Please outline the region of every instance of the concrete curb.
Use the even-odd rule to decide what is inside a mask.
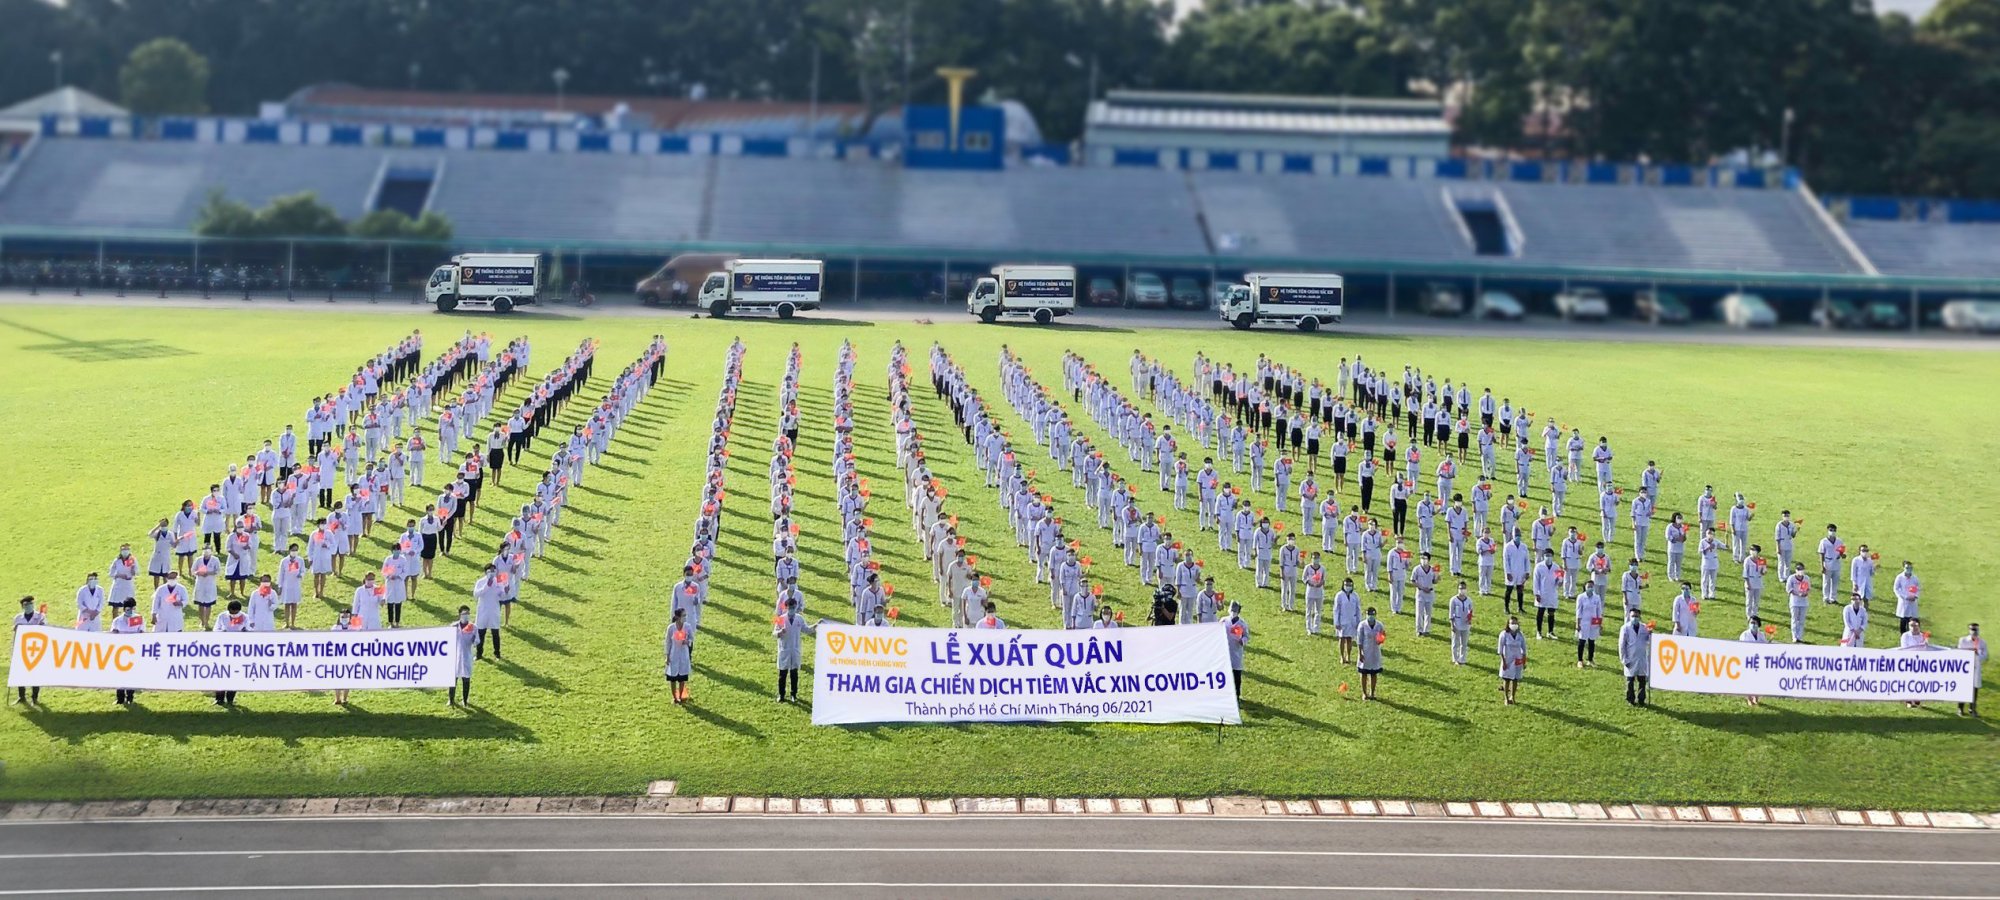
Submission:
[[[59,802],[0,802],[0,821],[114,821],[126,819],[192,818],[394,816],[575,815],[1024,816],[1114,815],[1135,817],[1451,819],[1670,824],[1805,825],[1938,830],[2000,830],[2000,814],[1718,805],[1607,804],[1576,802],[1370,800],[1337,798],[1274,800],[1241,796],[1205,798],[1058,798],[1040,797],[894,798],[717,796],[675,797],[670,785],[663,792],[641,796],[409,798],[387,797]]]

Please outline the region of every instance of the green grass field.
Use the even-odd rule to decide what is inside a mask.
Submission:
[[[1615,665],[1586,672],[1566,666],[1567,644],[1535,643],[1520,707],[1501,707],[1491,666],[1499,597],[1482,602],[1471,667],[1451,667],[1443,629],[1424,641],[1395,619],[1379,705],[1336,690],[1353,672],[1234,565],[1209,565],[1255,627],[1242,727],[1084,725],[812,728],[806,708],[773,703],[764,471],[786,345],[804,345],[799,501],[809,613],[838,616],[847,608],[831,505],[829,383],[839,341],[856,342],[862,473],[886,484],[896,478],[882,376],[891,341],[909,343],[931,459],[1012,624],[1054,628],[1055,616],[923,378],[924,345],[941,340],[1006,417],[994,358],[1002,340],[1018,348],[1044,382],[1060,388],[1060,354],[1071,348],[1120,378],[1134,346],[1187,370],[1197,350],[1244,365],[1262,351],[1330,377],[1343,354],[1489,384],[1546,417],[1611,436],[1625,479],[1654,457],[1667,473],[1660,515],[1691,508],[1703,482],[1760,500],[1762,538],[1780,506],[1881,549],[1885,567],[1906,556],[1918,561],[1933,631],[1955,640],[1968,620],[2000,621],[1997,499],[1986,473],[2000,428],[2000,354],[1178,331],[940,325],[724,322],[642,318],[458,318],[274,309],[227,310],[0,306],[0,530],[0,589],[66,610],[84,572],[105,567],[120,540],[143,546],[145,530],[376,351],[415,326],[430,333],[432,351],[464,326],[533,336],[536,377],[585,335],[603,339],[597,380],[579,395],[592,401],[656,330],[669,335],[668,375],[578,493],[507,634],[507,662],[477,669],[474,713],[450,710],[434,692],[362,694],[343,712],[322,695],[248,695],[229,713],[196,695],[144,694],[137,710],[115,709],[107,692],[46,690],[43,710],[0,713],[0,799],[403,794],[636,793],[652,778],[679,778],[683,793],[859,796],[962,795],[1099,796],[1257,794],[1496,799],[1749,802],[2000,809],[2000,731],[1937,706],[1770,701],[1754,710],[1734,698],[1657,693],[1653,710],[1628,709]],[[659,672],[667,589],[686,547],[702,472],[698,449],[718,389],[722,348],[737,333],[750,345],[731,467],[731,507],[688,708],[672,707]],[[908,590],[905,624],[946,625],[900,507],[878,502],[877,548],[887,579]],[[472,542],[419,590],[407,624],[439,622],[465,598],[500,519],[483,511]],[[1099,530],[1077,532],[1115,603],[1141,617],[1147,595]],[[1725,586],[1705,633],[1733,637],[1741,600]],[[1082,491],[1045,478],[1060,513],[1082,519]],[[1812,639],[1832,642],[1838,616],[1815,605]],[[307,600],[301,624],[326,627],[334,608]],[[1157,494],[1177,533],[1193,533],[1194,519]],[[377,527],[360,559],[379,561],[391,531]],[[1876,645],[1892,637],[1878,606]]]

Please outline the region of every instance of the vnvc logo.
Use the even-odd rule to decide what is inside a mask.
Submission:
[[[1677,668],[1683,675],[1724,678],[1737,681],[1742,675],[1743,662],[1741,657],[1731,654],[1685,650],[1676,642],[1670,639],[1662,639],[1659,643],[1659,663],[1663,674],[1674,674]]]
[[[21,640],[22,661],[27,670],[33,671],[47,658],[53,669],[74,669],[131,671],[134,648],[128,645],[115,646],[78,640],[52,638],[43,632],[32,631],[23,634]]]
[[[859,635],[851,636],[839,631],[828,631],[827,636],[828,647],[835,655],[850,652],[860,655],[907,657],[908,643],[906,639]]]

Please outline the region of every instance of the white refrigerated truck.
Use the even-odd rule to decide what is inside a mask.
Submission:
[[[541,255],[534,253],[469,253],[457,255],[434,271],[426,286],[426,298],[438,311],[471,310],[488,310],[505,314],[520,306],[536,304],[541,280]]]
[[[1050,324],[1055,318],[1072,314],[1076,305],[1076,272],[1073,266],[1037,265],[1001,265],[993,268],[990,275],[979,278],[967,294],[967,312],[984,322],[991,323],[1002,317],[1027,317],[1039,324]]]
[[[703,282],[698,294],[698,308],[717,318],[736,313],[767,313],[788,320],[798,311],[818,309],[821,301],[824,270],[823,261],[810,259],[739,259],[728,262],[726,271],[711,272]]]
[[[1317,273],[1247,273],[1244,282],[1230,286],[1221,309],[1221,317],[1240,330],[1258,324],[1292,325],[1302,331],[1314,331],[1322,326],[1340,322],[1343,314],[1344,279],[1341,275]]]

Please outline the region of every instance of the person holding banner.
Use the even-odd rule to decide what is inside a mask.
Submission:
[[[338,614],[332,631],[349,631],[362,630],[362,621],[356,617],[352,608],[343,608]],[[343,707],[347,706],[349,698],[349,690],[344,688],[333,690],[333,698],[335,705]]]
[[[458,617],[454,627],[453,636],[457,651],[457,660],[454,673],[455,684],[448,688],[448,706],[462,706],[470,709],[470,692],[472,684],[472,673],[475,656],[474,650],[479,640],[479,634],[472,621],[470,607],[462,604],[458,609]]]
[[[1620,659],[1626,678],[1626,698],[1628,705],[1647,707],[1647,687],[1651,670],[1651,649],[1652,633],[1650,628],[1639,620],[1639,609],[1629,607],[1626,611],[1626,621],[1619,634]]]
[[[1742,642],[1755,643],[1769,643],[1769,638],[1760,619],[1753,616],[1749,621],[1745,631],[1740,634],[1738,640]],[[1756,707],[1760,705],[1760,699],[1756,694],[1745,695],[1746,705]]]
[[[665,677],[670,686],[674,703],[679,706],[689,700],[688,681],[691,671],[691,644],[693,635],[685,620],[686,608],[676,607],[662,643],[665,657]]]
[[[1229,605],[1230,616],[1224,621],[1227,631],[1229,656],[1236,696],[1240,699],[1242,695],[1242,682],[1245,665],[1245,652],[1250,636],[1250,629],[1246,621],[1241,618],[1241,602],[1231,601]]]
[[[1497,644],[1497,651],[1499,658],[1499,674],[1504,705],[1514,705],[1527,659],[1527,646],[1525,637],[1521,630],[1518,616],[1509,615],[1507,624],[1499,636]]]
[[[1862,597],[1857,594],[1851,598],[1850,604],[1842,610],[1843,629],[1840,644],[1853,649],[1865,648],[1865,639],[1870,616]]]
[[[41,626],[47,624],[45,613],[37,609],[34,597],[30,595],[22,598],[20,602],[21,613],[14,618],[12,628],[16,631],[25,626]],[[17,687],[17,697],[15,702],[32,706],[39,705],[39,685],[30,688],[25,686]]]
[[[1366,609],[1366,617],[1355,630],[1360,646],[1360,652],[1357,658],[1357,670],[1360,678],[1364,700],[1376,700],[1377,679],[1383,668],[1382,645],[1386,640],[1386,628],[1377,618],[1377,609],[1371,606]]]
[[[784,610],[772,625],[770,632],[778,641],[778,702],[798,702],[798,668],[803,655],[800,646],[802,634],[820,634],[820,626],[798,614],[798,600],[787,599],[784,603]],[[791,696],[785,696],[789,689]]]
[[[1957,649],[1973,652],[1974,658],[1972,676],[1973,687],[1971,701],[1958,703],[1958,715],[1963,716],[1978,717],[1977,698],[1979,687],[1983,682],[1983,666],[1988,657],[1988,649],[1980,633],[1980,624],[1971,622],[1968,627],[1968,633],[1957,642]]]
[[[229,600],[225,613],[216,622],[214,630],[224,632],[244,632],[252,630],[253,626],[249,616],[243,612],[243,606],[241,600]],[[214,704],[227,708],[234,706],[237,691],[214,691]]]
[[[1596,645],[1601,636],[1605,611],[1603,597],[1595,582],[1585,582],[1583,591],[1575,597],[1576,609],[1575,616],[1576,668],[1593,668]]]
[[[144,632],[145,619],[137,613],[137,600],[128,598],[119,607],[123,613],[115,616],[111,623],[110,631],[115,634],[135,634]],[[136,701],[136,689],[115,689],[115,704],[123,706],[128,706]]]
[[[1905,624],[1900,643],[1901,649],[1910,650],[1927,650],[1934,649],[1929,640],[1929,634],[1923,631],[1920,619],[1913,616],[1904,620]],[[1911,700],[1906,702],[1907,707],[1913,709],[1921,708],[1920,701]]]

